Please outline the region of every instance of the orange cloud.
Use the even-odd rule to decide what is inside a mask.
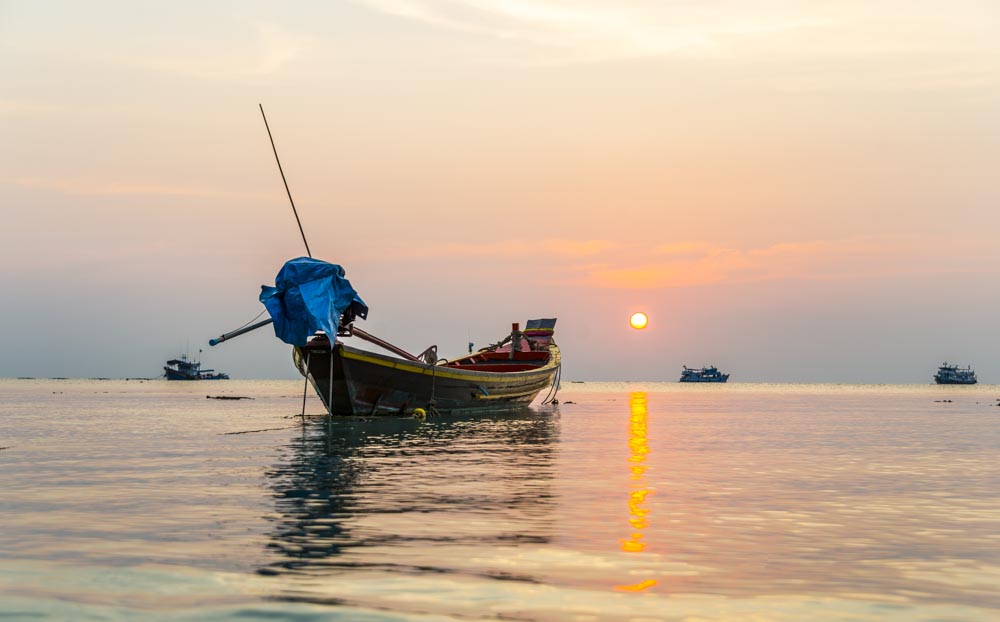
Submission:
[[[477,243],[445,243],[405,249],[406,256],[411,258],[417,255],[424,257],[448,257],[506,259],[525,257],[536,259],[541,255],[572,258],[598,255],[619,248],[620,244],[606,240],[575,240],[555,238],[538,240],[512,239]]]
[[[648,265],[636,268],[605,268],[591,271],[586,279],[587,284],[601,287],[636,289],[690,286],[722,282],[727,274],[718,267],[706,264],[691,264],[679,262],[674,264]]]
[[[982,252],[989,252],[985,240],[961,240],[945,242],[935,239],[909,239],[881,240],[857,238],[853,239],[783,243],[760,248],[738,250],[702,243],[673,244],[654,248],[650,254],[653,258],[665,257],[663,261],[647,262],[640,266],[598,266],[586,271],[585,283],[598,287],[635,289],[677,287],[732,282],[803,279],[843,279],[880,277],[906,274],[976,269],[982,269]]]
[[[730,252],[733,249],[727,249],[703,242],[684,242],[662,245],[655,247],[651,250],[651,254],[658,255],[683,256],[693,256],[714,255],[726,252]]]
[[[462,243],[441,244],[380,250],[381,260],[450,258],[463,260],[454,269],[480,271],[484,262],[518,262],[534,264],[533,278],[540,280],[554,279],[590,287],[625,289],[652,289],[749,282],[810,279],[839,280],[991,269],[982,258],[999,255],[987,239],[947,240],[943,238],[915,237],[891,239],[859,238],[778,243],[762,247],[741,249],[698,241],[669,243],[645,250],[609,240],[576,240],[553,238],[539,240],[517,239],[492,241],[478,244]]]
[[[586,256],[600,254],[608,251],[617,249],[620,245],[616,243],[605,240],[577,240],[555,239],[548,239],[543,241],[544,246],[548,252],[559,255],[574,256]]]

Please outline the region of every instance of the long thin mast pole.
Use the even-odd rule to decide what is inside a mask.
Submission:
[[[281,165],[272,135],[270,131],[262,105],[259,105],[269,137],[279,170],[298,225],[308,256],[312,257],[300,219],[294,204],[290,190]]]

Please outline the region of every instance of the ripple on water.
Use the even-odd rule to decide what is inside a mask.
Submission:
[[[499,416],[336,421],[329,436],[321,418],[290,429],[296,383],[233,383],[230,390],[256,400],[206,401],[202,389],[154,384],[62,382],[57,396],[43,383],[0,381],[3,429],[0,475],[4,519],[0,540],[0,591],[4,610],[63,618],[237,619],[276,615],[289,618],[378,620],[501,617],[552,620],[993,620],[1000,614],[1000,542],[999,429],[985,386],[942,406],[932,388],[728,385],[721,390],[645,384],[575,385],[562,396],[572,404]]]

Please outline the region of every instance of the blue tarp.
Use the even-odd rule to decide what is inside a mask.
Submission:
[[[305,345],[308,337],[321,330],[334,338],[342,314],[349,310],[356,316],[367,318],[368,308],[346,278],[344,269],[338,265],[306,257],[300,257],[286,262],[276,276],[275,287],[263,286],[259,299],[265,306],[273,321],[276,336],[284,342],[299,346]]]

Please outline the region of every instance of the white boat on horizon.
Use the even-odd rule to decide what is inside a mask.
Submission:
[[[937,373],[935,374],[934,379],[937,384],[957,384],[966,385],[977,384],[978,381],[974,370],[969,366],[965,368],[960,368],[956,365],[952,365],[945,361],[938,369]]]

